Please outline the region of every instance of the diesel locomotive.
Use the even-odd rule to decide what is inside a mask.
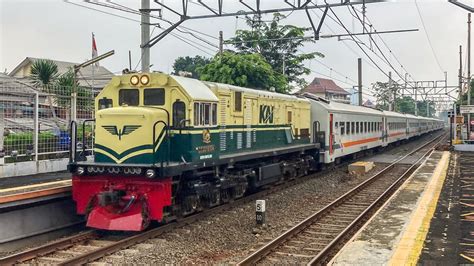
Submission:
[[[114,77],[95,99],[95,120],[85,120],[81,124],[71,123],[71,156],[68,169],[72,172],[73,199],[77,207],[77,213],[87,217],[87,226],[107,230],[141,231],[153,221],[165,223],[171,220],[218,205],[243,196],[247,193],[276,182],[299,177],[317,169],[323,164],[331,164],[345,156],[406,139],[442,128],[442,121],[332,102],[308,94],[296,96],[245,88],[159,73],[133,73]],[[93,147],[76,148],[78,127],[86,128],[86,123],[92,123],[94,131]],[[85,148],[93,148],[93,156],[86,156]]]

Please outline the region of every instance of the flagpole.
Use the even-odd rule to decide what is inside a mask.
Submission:
[[[95,72],[95,64],[93,64],[91,65],[92,69],[92,86],[91,90],[94,94],[94,88]],[[92,50],[93,50],[92,54],[92,58],[95,58],[93,57],[97,55],[94,55],[94,47],[95,41],[94,34],[92,31],[92,39],[93,45]]]

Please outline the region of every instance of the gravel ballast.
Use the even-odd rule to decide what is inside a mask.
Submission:
[[[360,176],[353,176],[347,173],[347,167],[338,168],[320,173],[316,173],[317,177],[265,197],[266,203],[266,216],[267,226],[257,230],[255,223],[255,202],[245,203],[228,211],[211,216],[155,238],[104,258],[100,262],[115,264],[188,264],[235,264],[254,250],[287,230],[376,173],[389,164],[377,163],[372,171]],[[433,138],[433,136],[426,136],[420,139],[384,152],[381,154],[401,155],[418,146],[425,140]]]

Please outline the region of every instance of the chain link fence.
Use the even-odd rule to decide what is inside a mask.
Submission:
[[[4,159],[4,164],[16,162],[38,160],[44,160],[69,157],[69,147],[71,140],[69,129],[72,120],[76,120],[78,124],[78,145],[82,149],[83,144],[91,154],[93,143],[93,124],[89,123],[83,128],[82,121],[94,118],[94,90],[90,87],[80,86],[76,88],[56,85],[36,87],[27,82],[16,79],[0,76],[0,157]]]

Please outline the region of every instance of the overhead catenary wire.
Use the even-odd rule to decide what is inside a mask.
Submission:
[[[386,56],[373,37],[369,33],[369,37],[372,41],[377,49],[380,53],[382,55],[383,59],[381,58],[383,62],[389,66],[400,78],[406,82],[404,77],[397,71],[390,61]],[[359,16],[356,11],[355,13],[356,15],[354,16],[351,11],[349,7],[348,8],[351,15],[358,19],[361,23],[365,31],[368,31],[364,22]],[[376,53],[373,54],[375,54],[380,58]],[[409,86],[413,87],[412,85]]]
[[[431,49],[431,51],[440,70],[444,75],[444,71],[445,72],[442,66],[441,65],[436,53],[431,42],[431,40],[427,31],[424,20],[417,2],[417,0],[414,1],[419,16],[422,23],[423,28],[425,33],[425,35],[428,41],[428,43]]]
[[[389,78],[391,77],[374,61],[361,45],[360,43],[356,41],[356,39],[352,36],[350,32],[347,28],[342,22],[332,8],[329,8],[329,10],[335,17],[339,23],[350,36],[354,41],[356,44],[366,56],[378,69],[382,74]]]
[[[138,23],[142,23],[140,21],[135,19],[119,15],[109,12],[105,11],[95,8],[75,3],[67,1],[64,2],[87,9],[105,14],[123,19],[124,19]],[[210,52],[204,50],[201,48],[199,48],[197,43],[194,43],[187,39],[175,33],[170,34],[174,37],[187,44],[207,54],[207,55],[214,56],[214,54],[208,53]],[[158,25],[154,25],[151,35],[153,34],[155,29],[158,28],[162,29],[158,26]],[[134,69],[135,70],[136,70],[142,59],[142,55]],[[212,51],[215,51],[208,48],[206,48]],[[201,47],[203,47],[202,44]]]

